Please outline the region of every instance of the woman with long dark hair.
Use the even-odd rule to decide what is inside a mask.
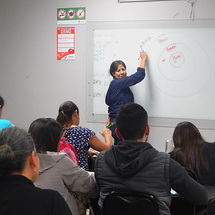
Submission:
[[[173,138],[174,148],[172,152],[170,152],[171,157],[178,162],[188,170],[194,171],[196,175],[198,180],[201,184],[208,185],[215,185],[215,144],[206,142],[195,125],[190,122],[185,121],[178,124],[175,129],[173,134]]]

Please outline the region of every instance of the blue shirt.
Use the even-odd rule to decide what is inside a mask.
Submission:
[[[138,67],[137,70],[137,72],[129,76],[122,78],[112,80],[109,86],[106,96],[105,101],[108,106],[108,112],[110,117],[115,117],[117,112],[122,105],[132,102],[134,102],[134,97],[132,92],[129,87],[134,85],[138,83],[144,79],[145,75],[145,69],[143,68]]]
[[[9,120],[1,119],[0,120],[0,130],[4,128],[9,127],[13,125]]]
[[[78,156],[79,164],[83,169],[88,170],[88,151],[89,147],[88,142],[93,135],[95,135],[95,132],[87,128],[79,126],[75,126],[77,127],[72,127],[68,128],[66,133],[64,135],[68,142],[73,145],[77,152]]]

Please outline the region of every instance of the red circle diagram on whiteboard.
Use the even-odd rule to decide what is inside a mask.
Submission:
[[[58,13],[58,18],[61,19],[65,19],[66,17],[66,11],[64,10],[59,10]]]
[[[75,16],[75,11],[72,9],[70,9],[69,11],[68,9],[67,16],[69,19],[73,19]]]
[[[78,9],[76,15],[79,19],[84,18],[85,14],[85,13],[84,9]]]
[[[210,80],[211,72],[211,64],[209,58],[207,54],[201,46],[194,39],[182,34],[176,33],[170,33],[168,34],[163,34],[157,37],[153,44],[152,44],[148,53],[149,59],[149,63],[150,73],[148,74],[150,78],[153,82],[160,90],[169,95],[179,97],[185,97],[194,95],[201,90],[205,88],[208,84]],[[201,64],[201,68],[199,67]]]

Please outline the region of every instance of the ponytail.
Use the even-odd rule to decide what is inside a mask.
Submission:
[[[57,120],[63,128],[65,125],[72,124],[72,116],[75,111],[77,111],[78,114],[79,112],[79,110],[76,104],[71,101],[67,101],[63,103],[62,103],[59,108],[58,115],[56,120]]]

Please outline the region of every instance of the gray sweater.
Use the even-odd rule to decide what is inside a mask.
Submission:
[[[80,215],[84,214],[84,210],[80,210],[80,202],[77,197],[82,196],[82,199],[87,196],[93,197],[97,195],[98,193],[96,188],[96,184],[94,176],[91,176],[88,172],[76,165],[73,161],[68,158],[66,154],[59,154],[55,152],[49,152],[46,154],[42,154],[38,153],[40,160],[40,174],[36,182],[35,181],[35,186],[42,188],[51,189],[58,191],[62,195],[66,201],[73,215]]]

